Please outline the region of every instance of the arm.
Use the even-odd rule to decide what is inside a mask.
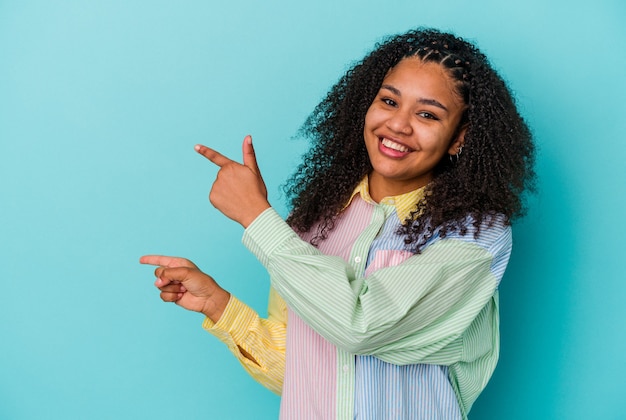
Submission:
[[[246,371],[257,381],[275,393],[280,395],[284,378],[287,311],[286,304],[278,295],[274,289],[270,289],[267,319],[261,318],[255,311],[232,296],[222,316],[218,322],[214,323],[210,318],[206,318],[203,324],[203,328],[224,343],[240,362]]]
[[[161,300],[168,302],[173,302],[186,309],[202,313],[206,316],[203,327],[224,342],[254,379],[277,394],[281,392],[284,373],[286,314],[286,306],[274,290],[270,292],[268,319],[261,319],[256,312],[242,303],[219,286],[212,277],[202,272],[191,261],[181,258],[151,255],[141,257],[140,263],[157,265],[155,272],[157,279],[154,284],[161,290]]]
[[[475,244],[453,239],[442,240],[399,265],[378,270],[367,277],[356,276],[351,266],[339,257],[323,255],[315,248],[300,239],[273,210],[266,210],[246,229],[244,243],[270,272],[273,286],[297,314],[324,337],[346,351],[357,354],[371,354],[391,363],[404,364],[433,360],[441,349],[446,349],[446,358],[438,363],[453,363],[461,358],[462,342],[458,339],[493,297],[497,282],[491,268],[494,257],[492,253]]]
[[[161,300],[174,303],[187,309],[205,314],[204,328],[226,343],[248,372],[257,380],[276,393],[280,393],[284,372],[285,335],[286,327],[286,306],[274,290],[270,294],[268,319],[262,319],[251,309],[233,297],[216,283],[213,278],[200,271],[193,263],[185,259],[151,255],[142,257],[140,262],[159,266],[155,271],[157,278],[155,284],[161,291]],[[246,135],[242,145],[243,164],[238,163],[205,146],[197,145],[194,149],[220,168],[209,196],[210,202],[227,216],[246,227],[256,216],[269,207],[266,188],[257,165],[251,137]]]
[[[221,168],[210,194],[211,203],[224,214],[246,228],[244,242],[265,266],[272,277],[272,285],[299,316],[327,339],[345,350],[357,354],[371,354],[391,363],[402,364],[423,362],[449,364],[466,358],[463,333],[484,308],[490,309],[498,279],[490,270],[495,255],[501,253],[508,258],[508,250],[486,250],[477,245],[458,240],[443,240],[397,266],[379,270],[366,277],[356,276],[352,267],[340,258],[322,255],[318,250],[300,239],[269,205],[266,191],[256,160],[250,136],[243,143],[243,164],[239,164],[204,146],[197,146],[196,151]]]

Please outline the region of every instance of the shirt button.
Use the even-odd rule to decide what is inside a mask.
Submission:
[[[355,263],[357,263],[357,264],[361,262],[361,258],[362,257],[358,256],[354,258]]]
[[[349,369],[349,366],[348,365],[344,365],[343,367],[343,371],[346,373],[348,373]]]

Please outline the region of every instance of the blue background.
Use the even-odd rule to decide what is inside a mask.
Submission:
[[[222,344],[201,329],[202,316],[159,301],[151,269],[137,264],[140,255],[152,252],[190,257],[244,301],[264,314],[269,280],[259,263],[240,245],[242,229],[219,214],[206,199],[216,169],[192,150],[200,141],[238,159],[242,137],[252,133],[272,201],[283,215],[286,209],[279,187],[296,165],[307,144],[292,139],[303,120],[350,63],[362,57],[382,36],[420,25],[439,27],[476,41],[509,82],[538,140],[539,193],[529,199],[530,214],[515,225],[514,255],[501,287],[502,353],[497,372],[470,414],[470,419],[625,419],[626,351],[626,285],[623,267],[626,230],[623,222],[626,172],[625,132],[626,4],[622,0],[578,1],[398,0],[232,1],[0,1],[0,329],[0,419],[147,419],[276,418],[280,399],[251,380]]]

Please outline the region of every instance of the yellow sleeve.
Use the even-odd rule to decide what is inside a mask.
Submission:
[[[270,288],[268,307],[268,319],[263,319],[252,309],[231,295],[229,302],[223,314],[217,323],[213,323],[208,317],[204,319],[203,328],[228,346],[230,350],[237,358],[249,374],[257,381],[280,396],[284,377],[287,312],[287,305],[274,289]],[[252,360],[243,353],[250,355]]]

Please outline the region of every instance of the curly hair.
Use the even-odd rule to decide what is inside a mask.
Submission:
[[[425,198],[417,203],[409,218],[399,228],[398,233],[405,236],[405,244],[417,253],[436,232],[442,237],[456,231],[465,236],[471,223],[477,237],[484,222],[493,223],[495,216],[504,217],[504,222],[510,224],[513,219],[524,214],[523,191],[534,190],[534,146],[530,130],[518,111],[514,99],[505,82],[492,67],[486,57],[472,44],[452,34],[426,28],[420,28],[384,40],[376,45],[373,51],[346,72],[316,107],[300,129],[299,134],[310,139],[311,148],[283,188],[293,210],[287,221],[297,232],[307,232],[317,224],[317,230],[311,242],[315,245],[333,229],[335,221],[356,186],[372,169],[363,138],[365,116],[387,73],[404,58],[417,57],[426,62],[435,62],[445,68],[466,108],[459,127],[466,126],[463,153],[452,158],[444,157],[435,169],[433,179],[425,188]]]

